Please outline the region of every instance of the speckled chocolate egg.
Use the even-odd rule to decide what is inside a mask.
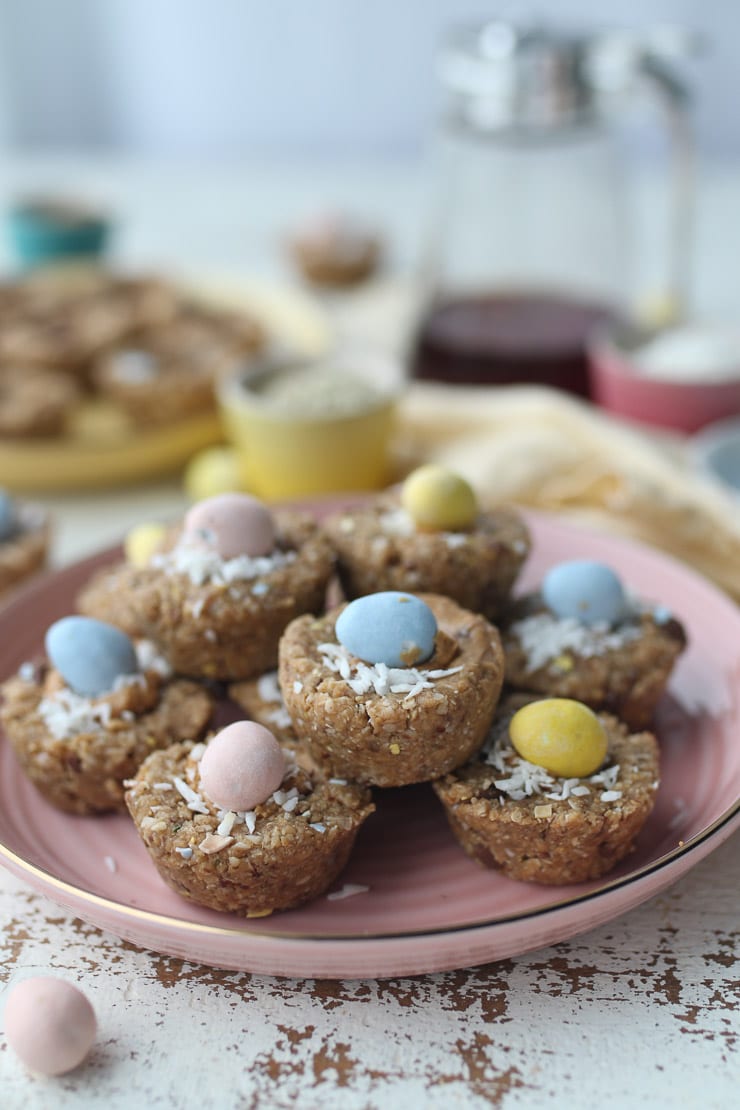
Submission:
[[[263,503],[247,494],[235,493],[223,493],[194,504],[184,518],[184,537],[212,546],[223,559],[227,560],[243,555],[255,557],[268,555],[274,548],[276,535],[274,522],[270,511]]]
[[[607,736],[601,721],[589,707],[573,699],[551,698],[533,702],[518,710],[509,723],[509,734],[514,748],[523,759],[542,767],[553,775],[565,778],[583,778],[595,773],[603,763],[607,750]]]
[[[557,564],[548,572],[543,580],[541,591],[544,602],[555,615],[561,618],[573,618],[589,625],[600,623],[611,625],[623,618],[627,607],[625,594],[619,578],[611,568],[601,563],[588,560],[575,560]]]
[[[395,591],[385,591],[361,597],[348,604],[336,621],[335,631],[338,642],[359,659],[372,664],[383,663],[390,667],[413,666],[430,658],[434,652],[437,624],[431,608],[422,600],[409,594]]]
[[[139,673],[139,666],[133,643],[125,633],[111,625],[89,617],[69,616],[58,621],[47,630],[45,644],[49,659],[71,690],[84,697],[96,697],[111,691],[118,677]]]
[[[478,513],[477,499],[471,486],[463,477],[444,467],[430,463],[415,470],[406,479],[401,490],[401,504],[419,528],[431,530],[459,530],[469,528],[474,522]]]
[[[96,1019],[92,1005],[83,993],[71,983],[53,977],[41,976],[24,980],[12,989],[5,1004],[4,1017],[5,1035],[10,1046],[29,1070],[42,1075],[52,1076],[66,1073],[79,1065],[90,1052],[96,1037]]]
[[[240,721],[226,727],[210,741],[200,761],[199,768],[202,789],[214,803],[224,809],[239,812],[247,811],[264,802],[279,788],[285,773],[285,757],[273,734],[266,727],[251,721]]]

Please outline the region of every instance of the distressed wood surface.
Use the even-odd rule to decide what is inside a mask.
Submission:
[[[539,1107],[545,1104],[590,1109],[607,1099],[610,1107],[724,1107],[735,1104],[740,1076],[740,975],[736,956],[740,929],[740,837],[735,836],[662,896],[614,922],[572,941],[480,968],[406,979],[349,982],[285,980],[218,971],[140,950],[77,920],[5,873],[0,874],[0,993],[25,976],[53,973],[79,983],[94,1003],[100,1023],[98,1043],[88,1062],[65,1078],[45,1081],[28,1076],[3,1040],[0,1052],[0,1106],[5,1110],[85,1107],[270,1108],[466,1107]]]

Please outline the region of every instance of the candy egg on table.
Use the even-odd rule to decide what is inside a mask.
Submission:
[[[147,566],[151,558],[162,546],[167,534],[167,530],[164,525],[156,522],[147,522],[134,526],[127,534],[124,541],[124,550],[128,563],[135,567],[140,568]]]
[[[573,699],[551,698],[533,702],[518,710],[510,720],[509,733],[512,744],[522,758],[543,768],[555,776],[566,778],[583,778],[595,773],[603,763],[607,750],[607,736],[603,725],[594,712],[584,704]]]
[[[48,1076],[61,1075],[78,1066],[89,1053],[95,1041],[97,1026],[93,1007],[82,991],[67,981],[47,976],[40,976],[24,980],[11,990],[4,1011],[4,1024],[7,1041],[24,1065],[31,1071]]]
[[[45,644],[48,658],[73,692],[86,697],[95,697],[111,691],[118,677],[139,673],[139,667],[134,645],[129,637],[119,629],[96,619],[82,616],[68,616],[54,623],[46,633]]]
[[[421,467],[411,473],[404,482],[401,491],[401,504],[419,528],[434,530],[461,530],[471,527],[479,513],[476,496],[471,486],[463,477],[439,465],[430,464]]]
[[[561,563],[550,569],[543,580],[541,591],[544,602],[555,615],[563,619],[572,618],[589,625],[601,623],[612,625],[616,623],[624,616],[627,605],[624,590],[618,577],[612,569],[604,564],[589,560],[573,560]]]
[[[265,727],[253,721],[240,721],[226,727],[211,740],[199,764],[201,787],[210,799],[223,809],[238,812],[249,811],[266,800],[279,788],[285,774],[286,766],[284,754],[273,734]]]
[[[356,599],[343,610],[336,622],[336,635],[338,642],[359,659],[372,664],[382,663],[390,667],[413,666],[430,658],[434,654],[437,623],[431,608],[419,598],[398,591],[385,591]]]
[[[275,547],[276,531],[272,515],[267,507],[257,499],[246,494],[230,492],[220,494],[197,503],[186,514],[184,522],[184,536],[196,542],[204,542],[215,549],[221,558],[227,560],[243,555],[256,557],[268,555]]]

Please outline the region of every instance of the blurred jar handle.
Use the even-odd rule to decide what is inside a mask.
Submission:
[[[687,28],[668,24],[656,26],[643,32],[619,30],[605,33],[596,38],[591,56],[591,75],[607,104],[642,85],[650,90],[663,116],[670,149],[670,159],[666,184],[668,195],[667,213],[666,284],[658,303],[652,304],[648,324],[664,326],[687,315],[690,302],[695,190],[695,141],[689,110],[691,98],[688,87],[674,64],[702,53],[708,44],[703,36]]]

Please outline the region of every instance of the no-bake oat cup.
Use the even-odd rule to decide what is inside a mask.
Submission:
[[[281,782],[263,800],[244,811],[223,808],[206,793],[199,768],[206,749],[205,745],[177,744],[148,758],[128,787],[126,801],[137,830],[163,879],[182,897],[215,910],[251,917],[261,917],[310,902],[329,888],[347,863],[359,829],[374,809],[368,790],[346,782],[328,782],[319,774],[298,766],[287,751]]]
[[[515,713],[538,699],[515,694],[502,702],[482,750],[475,758],[432,784],[445,810],[451,829],[465,852],[484,867],[496,869],[512,879],[552,885],[564,885],[599,878],[613,869],[632,850],[635,839],[653,809],[659,782],[659,753],[656,738],[649,732],[634,732],[611,714],[597,714],[607,740],[605,759],[591,775],[561,777],[520,757],[512,744],[509,729]]]
[[[410,666],[369,665],[337,641],[336,625],[345,609],[343,605],[320,618],[301,617],[288,627],[280,642],[279,685],[296,735],[326,774],[384,787],[400,786],[434,779],[467,760],[483,743],[503,682],[503,655],[497,630],[482,617],[463,609],[446,597],[419,595],[432,611],[438,630],[433,654],[426,661]]]

